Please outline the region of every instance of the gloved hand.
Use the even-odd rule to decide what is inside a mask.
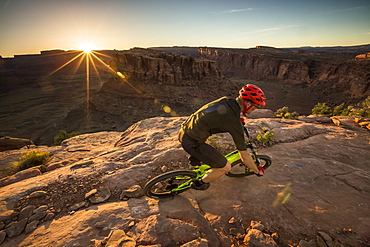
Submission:
[[[259,177],[264,175],[265,173],[265,171],[263,167],[262,166],[258,166],[259,172],[255,175],[259,176]]]
[[[246,118],[244,117],[240,117],[240,120],[244,126],[246,123]]]

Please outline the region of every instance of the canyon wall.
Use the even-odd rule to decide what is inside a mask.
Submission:
[[[113,66],[114,70],[121,72],[138,80],[145,81],[154,81],[159,83],[174,84],[179,84],[185,81],[217,80],[222,78],[222,74],[219,69],[217,63],[214,61],[197,56],[193,56],[181,54],[172,54],[159,51],[136,48],[134,49],[114,54]]]
[[[258,47],[255,49],[230,49],[206,48],[199,48],[199,53],[204,57],[216,61],[222,73],[230,77],[243,77],[249,79],[260,81],[267,81],[276,83],[297,84],[308,86],[313,90],[324,92],[328,94],[345,93],[355,100],[363,99],[370,95],[370,59],[356,59],[352,52],[349,56],[344,53],[316,52],[300,50],[294,51],[265,47]]]
[[[357,53],[277,49],[272,47],[261,47],[248,49],[176,47],[161,47],[146,49],[138,48],[122,51],[100,51],[95,53],[103,63],[96,60],[90,63],[89,81],[86,77],[86,63],[82,56],[77,58],[78,52],[45,51],[37,55],[26,55],[13,58],[0,59],[0,119],[3,123],[0,136],[7,136],[30,139],[38,144],[51,144],[54,136],[58,134],[59,130],[76,131],[83,133],[105,130],[115,130],[122,131],[135,122],[151,117],[162,116],[187,116],[206,103],[223,96],[236,97],[240,87],[246,83],[256,83],[266,92],[268,108],[274,111],[287,105],[291,111],[296,111],[301,114],[310,114],[312,108],[319,102],[326,102],[333,106],[343,103],[356,104],[370,95],[370,61],[367,57],[355,59]]]

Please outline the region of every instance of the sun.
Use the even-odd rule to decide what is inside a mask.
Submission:
[[[95,48],[93,44],[91,43],[82,43],[84,44],[80,44],[79,49],[80,50],[81,50],[85,53],[91,53]]]

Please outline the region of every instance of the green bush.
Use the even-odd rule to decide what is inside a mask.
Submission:
[[[359,108],[355,109],[355,107],[353,107],[353,108],[350,115],[356,116],[367,117],[365,118],[370,118],[370,96],[364,100],[364,101],[359,104]]]
[[[273,140],[275,132],[274,131],[270,131],[267,127],[263,127],[262,130],[263,131],[258,131],[256,136],[256,140],[263,145],[265,145]]]
[[[353,106],[351,106],[345,107],[343,102],[341,105],[337,106],[334,107],[331,115],[334,116],[349,116],[353,108]]]
[[[294,119],[298,117],[300,115],[296,112],[290,113],[289,110],[289,108],[285,106],[285,107],[278,109],[275,113],[275,117],[277,118],[290,119]]]
[[[61,145],[61,143],[65,140],[75,136],[80,135],[80,133],[78,132],[74,132],[68,133],[64,130],[60,130],[58,136],[57,134],[54,138],[54,142],[53,145],[56,146]]]
[[[333,109],[330,107],[325,103],[318,103],[312,110],[312,114],[321,115],[342,116],[359,116],[363,117],[370,118],[370,97],[367,97],[364,101],[360,103],[356,106],[352,106],[350,105],[346,107],[343,103],[337,106],[333,107]]]
[[[22,153],[22,157],[18,160],[20,161],[14,163],[14,167],[15,171],[19,171],[27,169],[36,166],[43,165],[45,164],[51,160],[50,153],[48,152],[43,152],[34,150],[30,150],[32,151]]]
[[[332,109],[325,103],[318,103],[312,110],[312,114],[315,115],[331,115],[332,113]]]

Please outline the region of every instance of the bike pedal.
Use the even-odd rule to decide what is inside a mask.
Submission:
[[[205,190],[209,188],[210,187],[210,183],[205,183],[199,186],[197,186],[193,181],[191,184],[191,188],[198,190]]]

